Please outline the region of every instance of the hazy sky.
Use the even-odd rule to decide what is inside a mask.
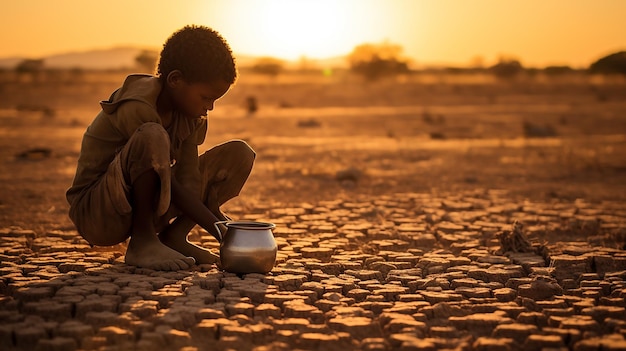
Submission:
[[[402,45],[407,55],[419,64],[444,63],[465,65],[479,58],[486,64],[492,63],[501,55],[518,58],[525,66],[559,65],[586,66],[597,58],[626,48],[626,0],[233,0],[185,0],[181,1],[137,0],[110,0],[101,2],[80,0],[25,0],[21,1],[3,1],[0,7],[0,57],[39,57],[50,54],[106,48],[123,45],[139,45],[159,48],[172,32],[187,24],[201,24],[210,26],[222,33],[236,53],[290,58],[309,57],[329,57],[347,54],[358,44],[387,41]]]

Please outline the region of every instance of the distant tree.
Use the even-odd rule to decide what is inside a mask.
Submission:
[[[15,69],[17,73],[26,73],[37,74],[42,71],[43,71],[44,67],[44,59],[25,59],[18,63]]]
[[[608,74],[619,74],[626,75],[626,51],[621,51],[606,56],[599,59],[590,65],[589,70],[591,73]]]
[[[391,76],[408,72],[408,61],[402,57],[403,48],[399,45],[386,42],[379,44],[363,44],[355,47],[348,57],[349,64],[352,71],[365,77],[371,80],[375,80],[384,76]]]
[[[551,76],[560,76],[574,72],[574,70],[569,66],[546,66],[543,71],[546,75]]]
[[[259,57],[256,61],[251,68],[253,72],[254,72],[271,76],[276,76],[284,70],[284,61],[276,58],[270,57]]]
[[[515,77],[521,73],[524,69],[520,62],[516,59],[508,58],[501,57],[498,63],[488,69],[497,77],[504,79],[511,79]]]
[[[19,80],[25,79],[27,81],[36,82],[40,82],[45,78],[44,71],[44,59],[25,59],[19,62],[15,68],[15,71]]]
[[[146,72],[153,73],[155,70],[158,58],[158,52],[151,50],[142,50],[135,58],[135,62],[140,69]]]

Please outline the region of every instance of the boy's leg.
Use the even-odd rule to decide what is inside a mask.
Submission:
[[[181,212],[172,223],[164,227],[159,234],[159,238],[162,243],[186,256],[194,257],[198,264],[207,264],[219,262],[219,256],[208,250],[189,242],[187,238],[189,232],[197,223],[208,230],[216,231],[213,227],[214,223],[217,219],[207,208],[203,208],[203,204],[194,193],[186,192],[183,186],[174,181],[172,183],[172,201],[177,210]]]
[[[91,245],[104,246],[114,245],[126,241],[132,234],[134,215],[132,185],[144,172],[151,170],[159,175],[160,184],[157,189],[160,193],[152,199],[159,203],[154,207],[157,216],[165,212],[170,204],[170,191],[171,173],[169,157],[169,138],[166,131],[158,123],[146,123],[138,128],[109,164],[106,172],[75,201],[71,204],[69,214],[78,231]]]
[[[130,240],[125,259],[128,264],[154,269],[167,270],[187,269],[193,262],[193,258],[187,257],[162,244],[158,239],[154,224],[155,217],[164,214],[170,205],[170,192],[171,172],[169,158],[169,138],[162,126],[156,123],[147,123],[140,126],[110,164],[106,172],[99,181],[90,188],[70,209],[70,215],[81,235],[93,245],[113,245],[124,241],[130,236]]]
[[[256,154],[252,148],[245,142],[241,140],[232,140],[214,147],[201,155],[199,160],[202,179],[202,199],[206,206],[217,216],[223,220],[226,219],[220,210],[220,206],[234,197],[238,196],[249,176],[253,166]]]
[[[219,209],[221,205],[239,194],[251,171],[256,153],[243,141],[235,140],[217,146],[205,152],[199,160],[202,183],[202,201],[218,219],[223,220],[227,219]],[[212,263],[216,261],[216,257],[209,251],[186,241],[187,234],[197,224],[186,216],[180,215],[159,235],[160,239],[169,246],[186,255],[195,257],[198,263]]]
[[[127,264],[159,270],[175,270],[186,269],[195,263],[193,258],[187,257],[163,244],[158,238],[154,226],[155,198],[158,193],[160,185],[160,179],[156,172],[152,171],[146,171],[135,180],[132,188],[133,210],[133,220],[130,239],[125,258]]]
[[[166,211],[170,204],[170,189],[171,177],[169,163],[169,146],[167,134],[160,124],[152,123],[147,123],[138,128],[128,146],[130,146],[121,152],[125,181],[130,184],[130,201],[132,205],[132,222],[130,230],[130,239],[125,257],[126,263],[147,268],[163,270],[176,270],[189,268],[194,262],[193,258],[187,257],[163,244],[158,238],[155,227],[155,220]]]

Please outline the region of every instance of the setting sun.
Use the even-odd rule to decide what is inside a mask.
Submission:
[[[331,0],[315,1],[298,1],[274,0],[261,2],[246,2],[237,7],[229,3],[230,7],[217,9],[228,13],[230,9],[236,9],[232,16],[236,20],[223,25],[225,34],[229,37],[235,51],[272,56],[288,59],[296,59],[300,57],[323,58],[346,54],[357,44],[377,37],[375,26],[369,25],[375,23],[379,26],[384,17],[381,17],[381,12],[368,1],[335,1]],[[210,7],[220,6],[211,3]]]
[[[156,5],[151,0],[122,1],[114,0],[94,13],[90,2],[71,0],[56,2],[33,0],[29,1],[9,1],[3,4],[0,25],[0,57],[26,57],[35,58],[75,51],[101,49],[119,46],[140,46],[158,49],[171,33],[188,24],[206,25],[220,32],[237,55],[264,56],[294,60],[301,58],[328,58],[347,55],[359,44],[389,42],[402,46],[404,53],[418,65],[439,64],[466,65],[476,60],[490,64],[503,55],[517,57],[526,65],[570,65],[584,67],[600,56],[626,48],[623,33],[623,15],[626,11],[626,1],[604,0],[596,2],[547,1],[533,0],[514,2],[487,0],[466,1],[448,0],[237,0],[219,1],[193,0]],[[106,26],[98,25],[97,18],[113,20],[120,25]]]

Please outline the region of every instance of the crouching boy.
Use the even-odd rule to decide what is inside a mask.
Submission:
[[[84,133],[74,182],[65,195],[70,205],[69,215],[81,235],[92,245],[107,246],[118,244],[130,238],[125,257],[126,264],[160,270],[188,269],[193,264],[215,263],[219,258],[215,254],[188,241],[186,236],[196,223],[220,240],[213,223],[227,219],[220,210],[221,205],[239,194],[251,171],[256,153],[243,141],[233,140],[217,146],[198,156],[198,146],[204,142],[208,124],[206,117],[216,101],[226,93],[235,82],[237,72],[230,47],[218,33],[209,28],[201,26],[186,26],[173,34],[165,43],[160,56],[156,75],[130,75],[108,100],[100,102],[102,109]]]

